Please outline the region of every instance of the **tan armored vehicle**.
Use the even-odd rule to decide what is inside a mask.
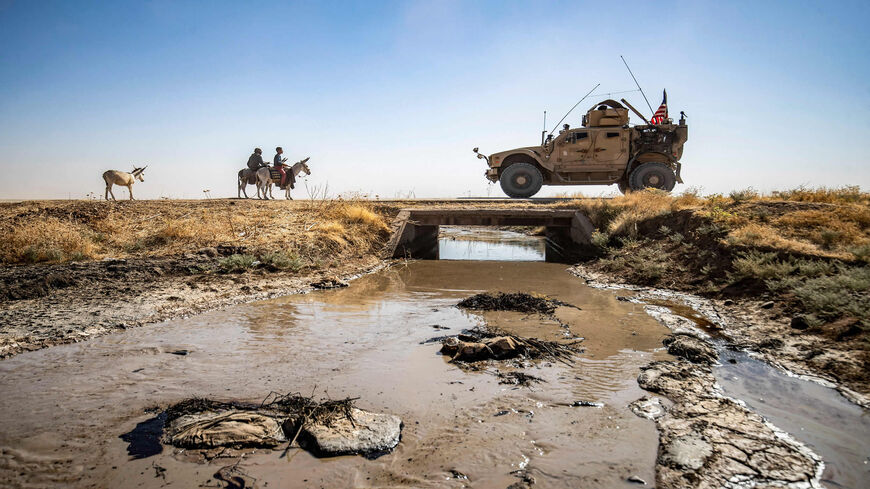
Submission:
[[[474,150],[478,157],[486,160],[489,168],[484,175],[492,182],[499,181],[504,193],[513,198],[527,198],[536,194],[543,185],[608,185],[616,183],[623,194],[627,189],[637,190],[650,187],[671,191],[677,182],[682,183],[680,175],[683,146],[688,136],[688,128],[683,112],[677,125],[669,118],[658,124],[651,124],[624,99],[621,101],[645,121],[643,125],[629,126],[628,109],[623,104],[609,99],[592,106],[584,117],[581,128],[571,128],[566,124],[555,138],[551,133],[545,140],[542,132],[542,145],[519,148],[492,154],[488,157]]]

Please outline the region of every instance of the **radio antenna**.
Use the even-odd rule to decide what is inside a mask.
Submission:
[[[551,135],[556,129],[580,103],[581,103],[595,90],[600,86],[600,83],[594,87],[569,110],[565,115],[554,127],[550,132]]]
[[[543,112],[543,121],[542,136],[542,140],[541,144],[543,145],[544,143],[546,131],[546,126],[547,112],[545,109]]]
[[[631,76],[646,102],[652,114],[656,113],[652,108],[645,94],[636,79],[627,63],[621,54],[620,57],[625,65]]]

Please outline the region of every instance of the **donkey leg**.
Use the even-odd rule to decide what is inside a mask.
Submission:
[[[112,200],[115,201],[117,200],[113,192],[111,184],[109,187],[109,192],[111,195],[112,196]]]
[[[106,200],[108,201],[109,192],[110,186],[108,185],[107,184],[104,195],[105,199]]]
[[[127,185],[128,190],[129,194],[129,200],[134,200],[132,190],[132,185]]]

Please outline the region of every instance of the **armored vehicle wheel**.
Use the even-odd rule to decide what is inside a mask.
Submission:
[[[527,163],[514,163],[507,167],[502,173],[499,179],[501,187],[506,194],[513,198],[528,198],[534,195],[541,189],[543,182],[543,177],[539,169],[534,165]]]
[[[674,188],[676,181],[676,177],[672,169],[664,164],[656,162],[648,162],[637,167],[629,176],[629,186],[631,190],[641,190],[645,188],[655,188],[669,192]]]

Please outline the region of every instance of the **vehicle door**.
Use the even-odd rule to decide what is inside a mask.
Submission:
[[[585,129],[574,129],[563,135],[564,139],[556,142],[558,154],[557,167],[557,171],[571,171],[580,168],[586,161],[590,159],[590,150],[592,146],[592,135],[590,131]]]
[[[595,166],[599,168],[610,166],[617,166],[623,164],[628,153],[629,140],[629,130],[621,127],[615,127],[611,128],[603,128],[597,131],[591,143],[590,154]]]

